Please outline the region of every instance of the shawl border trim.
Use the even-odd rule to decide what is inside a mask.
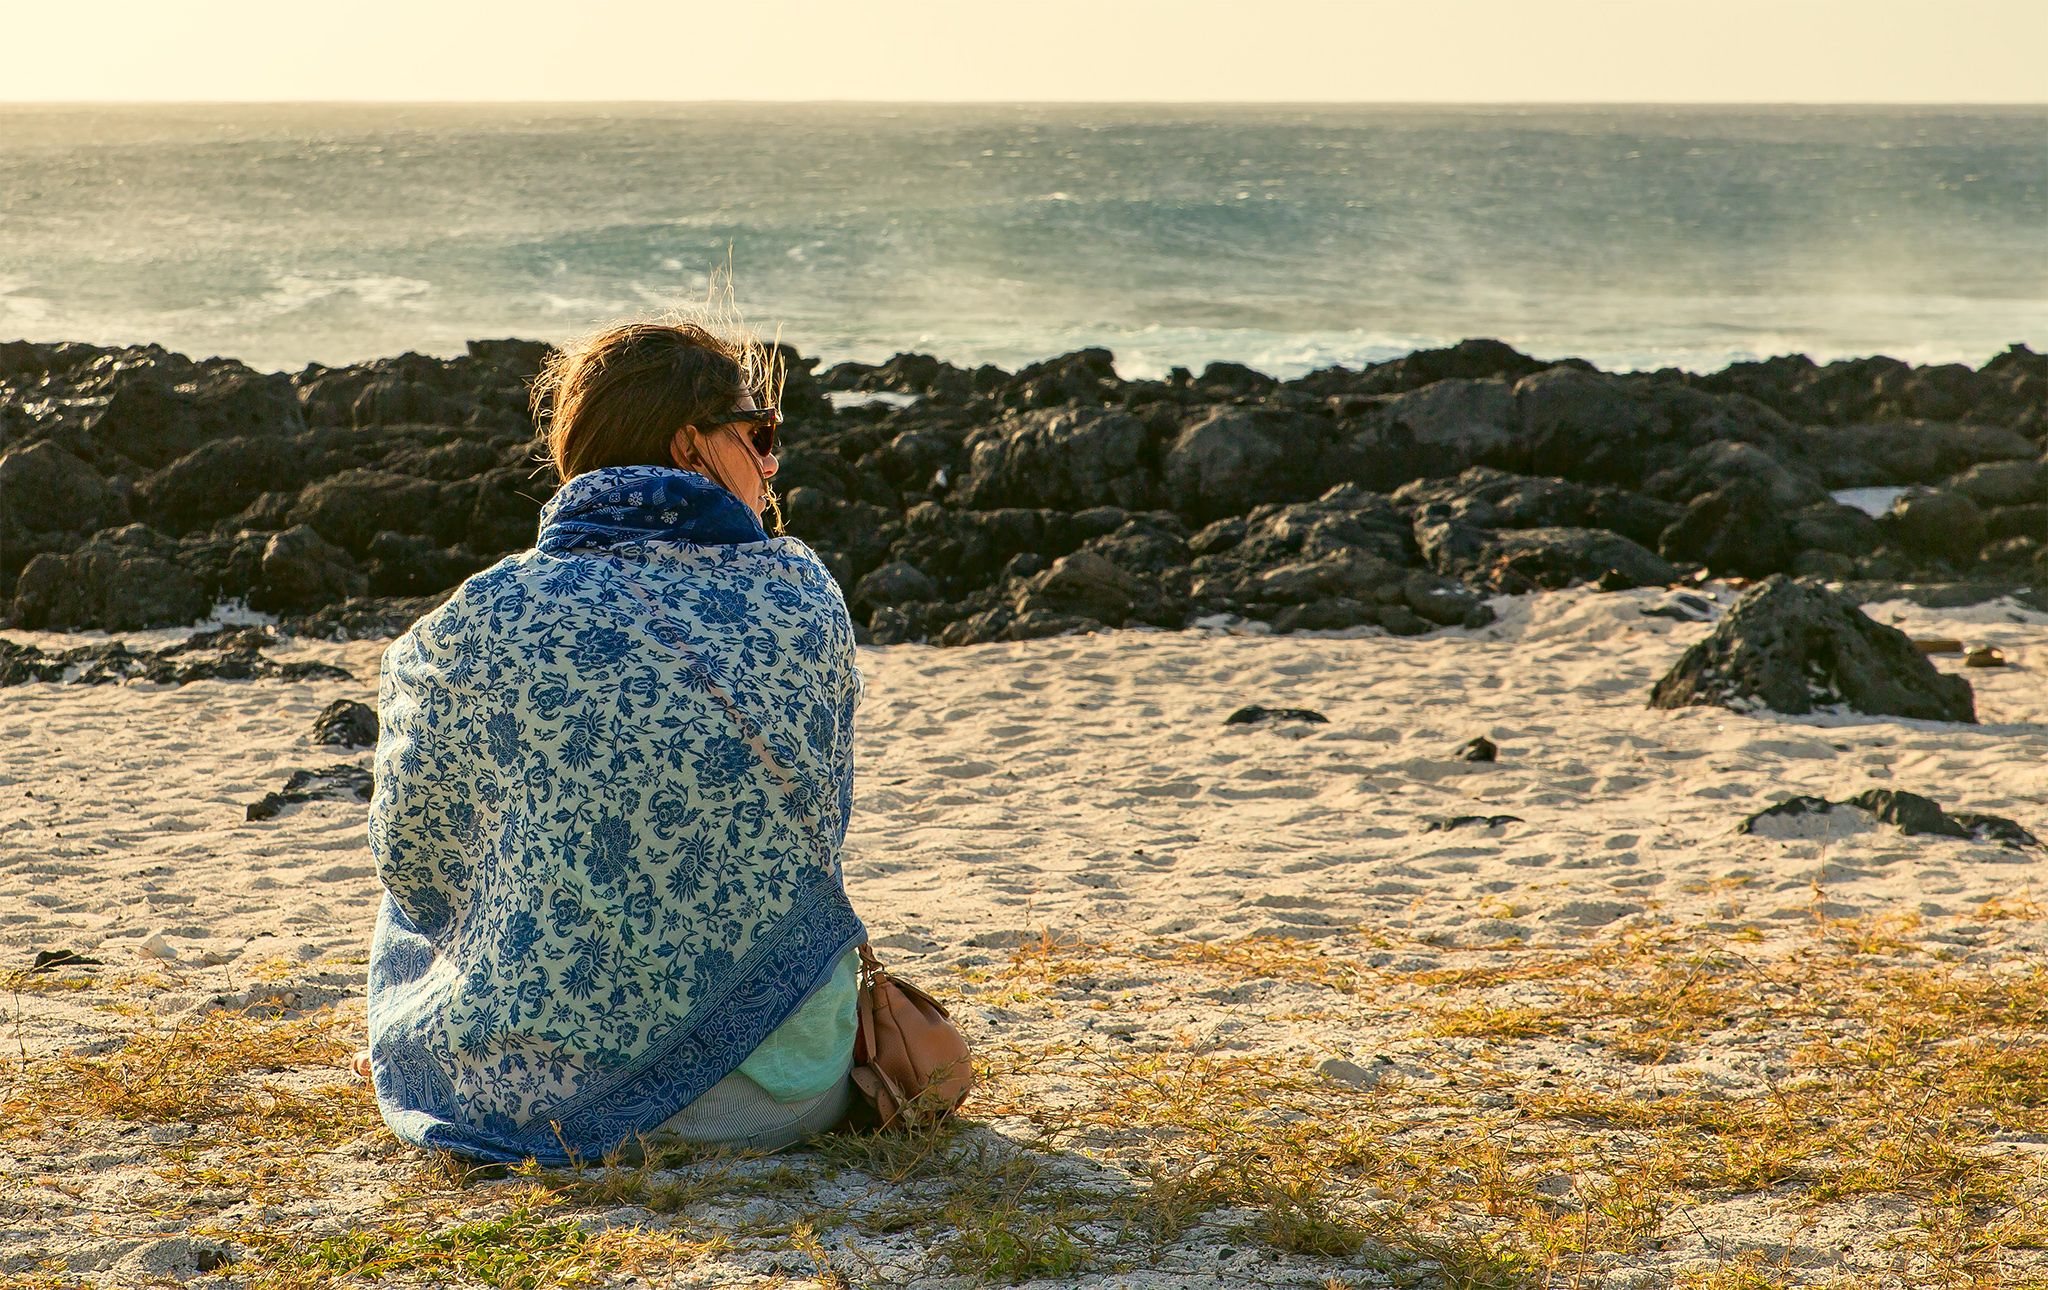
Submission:
[[[775,932],[749,948],[729,986],[712,1005],[715,1014],[730,1021],[713,1035],[702,1025],[677,1024],[663,1040],[620,1070],[596,1079],[549,1112],[507,1135],[421,1113],[434,1099],[415,1096],[386,1097],[384,1089],[398,1090],[388,1079],[423,1062],[431,1070],[433,1057],[408,1036],[387,1032],[376,1056],[379,1107],[396,1136],[421,1148],[447,1150],[480,1161],[515,1164],[530,1159],[546,1167],[581,1167],[648,1133],[735,1070],[756,1047],[829,979],[840,958],[868,936],[838,881],[821,876]],[[751,979],[767,986],[749,998],[734,1000],[738,985]]]

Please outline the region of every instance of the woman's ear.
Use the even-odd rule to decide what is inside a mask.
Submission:
[[[694,468],[695,457],[694,448],[694,427],[685,426],[678,429],[669,441],[669,454],[674,465],[681,470]]]

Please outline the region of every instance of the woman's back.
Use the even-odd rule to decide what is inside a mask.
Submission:
[[[841,886],[839,855],[851,802],[852,722],[859,686],[850,621],[831,575],[801,542],[768,536],[751,510],[701,474],[661,467],[604,467],[573,476],[544,512],[538,546],[480,573],[387,650],[379,693],[384,717],[370,835],[387,893],[372,954],[370,1021],[380,1107],[402,1138],[483,1158],[560,1160],[598,1155],[658,1125],[738,1067],[832,972],[863,933]]]

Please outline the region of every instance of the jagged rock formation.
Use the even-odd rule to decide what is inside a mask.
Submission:
[[[1747,591],[1707,638],[1690,648],[1654,688],[1649,706],[1664,709],[1710,704],[1738,709],[1760,707],[1787,714],[1805,714],[1821,708],[1841,707],[1869,715],[1892,715],[1942,721],[1975,722],[1974,695],[1967,680],[1938,672],[1903,633],[1868,618],[1853,602],[1822,587],[1805,585],[1781,574]]]
[[[793,421],[780,479],[790,526],[833,567],[871,639],[969,642],[1129,624],[1177,627],[1218,612],[1261,619],[1280,631],[1373,625],[1408,634],[1484,620],[1483,595],[1592,582],[1608,588],[1669,583],[1695,572],[2048,586],[2048,359],[2018,346],[1977,369],[1778,359],[1712,373],[1603,374],[1576,360],[1546,365],[1495,341],[1469,341],[1356,371],[1333,367],[1286,383],[1230,363],[1157,381],[1122,381],[1105,350],[1082,350],[1012,373],[912,355],[825,370],[793,353],[784,404]],[[152,347],[0,343],[0,612],[16,626],[119,629],[189,622],[230,596],[283,616],[298,629],[362,635],[388,628],[504,554],[528,545],[553,480],[537,467],[527,391],[548,350],[533,341],[480,341],[452,360],[410,355],[352,366],[263,375],[227,359],[192,360]],[[1907,487],[1880,520],[1833,501],[1832,489]],[[835,410],[830,395],[899,397]]]

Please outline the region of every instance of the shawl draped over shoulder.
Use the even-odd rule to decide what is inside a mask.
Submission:
[[[594,470],[569,481],[543,511],[537,547],[480,572],[388,648],[383,659],[370,841],[384,890],[368,971],[372,1070],[380,1112],[400,1139],[481,1159],[559,1164],[594,1159],[660,1124],[731,1072],[830,975],[840,956],[865,935],[844,893],[839,859],[852,799],[852,720],[859,693],[850,619],[836,584],[812,551],[794,538],[770,538],[738,499],[694,472],[635,467]]]

